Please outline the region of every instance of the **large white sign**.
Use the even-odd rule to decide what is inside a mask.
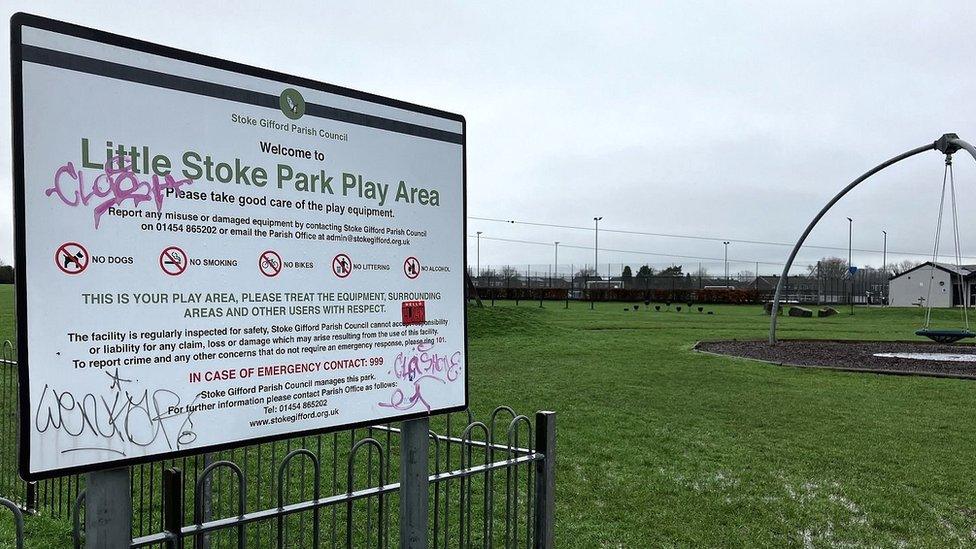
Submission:
[[[32,479],[308,433],[461,409],[468,403],[464,294],[464,119],[458,115],[159,46],[19,13],[12,19],[17,298],[21,370],[22,474]]]

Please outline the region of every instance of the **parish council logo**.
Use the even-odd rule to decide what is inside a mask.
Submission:
[[[305,112],[305,101],[300,92],[292,88],[287,88],[281,94],[279,100],[279,105],[283,114],[290,119],[296,120],[302,117]]]

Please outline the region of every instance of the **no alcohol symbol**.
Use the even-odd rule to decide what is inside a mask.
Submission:
[[[348,255],[340,253],[333,258],[332,263],[332,270],[335,275],[340,278],[347,278],[351,273],[353,268],[350,257]]]
[[[86,249],[80,244],[73,242],[68,242],[63,244],[56,250],[54,259],[56,264],[61,271],[69,275],[74,275],[82,273],[87,267],[89,263],[89,255]]]
[[[421,271],[420,263],[418,259],[410,255],[405,261],[403,265],[404,272],[406,276],[410,279],[416,279],[419,275]]]
[[[283,264],[280,256],[276,251],[268,250],[261,254],[259,261],[259,268],[262,274],[268,277],[273,277],[278,275],[281,271]]]
[[[171,276],[177,276],[182,274],[186,269],[188,265],[188,258],[186,254],[181,248],[174,246],[169,246],[162,251],[159,258],[159,264],[164,273]]]

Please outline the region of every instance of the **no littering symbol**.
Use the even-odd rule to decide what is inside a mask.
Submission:
[[[164,273],[171,276],[177,276],[182,274],[186,269],[188,265],[188,259],[187,255],[181,248],[174,246],[169,246],[162,251],[159,258],[159,264]]]
[[[55,253],[55,263],[62,272],[69,275],[74,275],[82,273],[87,267],[89,263],[89,255],[87,250],[80,244],[73,242],[67,242],[58,247]]]
[[[346,254],[340,253],[333,258],[332,263],[332,270],[335,275],[340,278],[347,278],[351,273],[353,268],[350,257]]]
[[[268,277],[273,277],[278,275],[281,271],[283,264],[280,256],[276,251],[269,250],[262,253],[259,259],[259,268],[262,274]]]

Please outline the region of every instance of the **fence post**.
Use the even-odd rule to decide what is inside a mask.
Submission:
[[[183,539],[181,535],[184,514],[183,501],[183,475],[180,469],[174,468],[168,468],[163,471],[162,497],[163,501],[163,530],[171,535],[169,546],[173,549],[183,549]]]
[[[429,422],[427,417],[401,422],[400,485],[400,549],[427,549],[429,482],[428,472]]]
[[[202,493],[203,502],[202,503],[202,514],[200,518],[200,522],[206,522],[210,521],[212,517],[213,497],[213,475],[211,474],[204,479]],[[210,549],[211,535],[208,533],[194,538],[200,549]],[[203,455],[204,470],[215,462],[214,454],[208,452]]]
[[[112,549],[129,546],[131,542],[132,516],[132,501],[129,468],[118,468],[89,473],[87,477],[85,525],[85,549]]]
[[[556,427],[556,419],[555,412],[549,411],[541,411],[536,413],[536,438],[535,445],[536,451],[545,455],[544,459],[535,463],[536,472],[535,479],[535,549],[550,549],[554,548],[555,490]]]
[[[25,490],[26,510],[29,514],[35,514],[37,511],[37,482],[26,482]]]

